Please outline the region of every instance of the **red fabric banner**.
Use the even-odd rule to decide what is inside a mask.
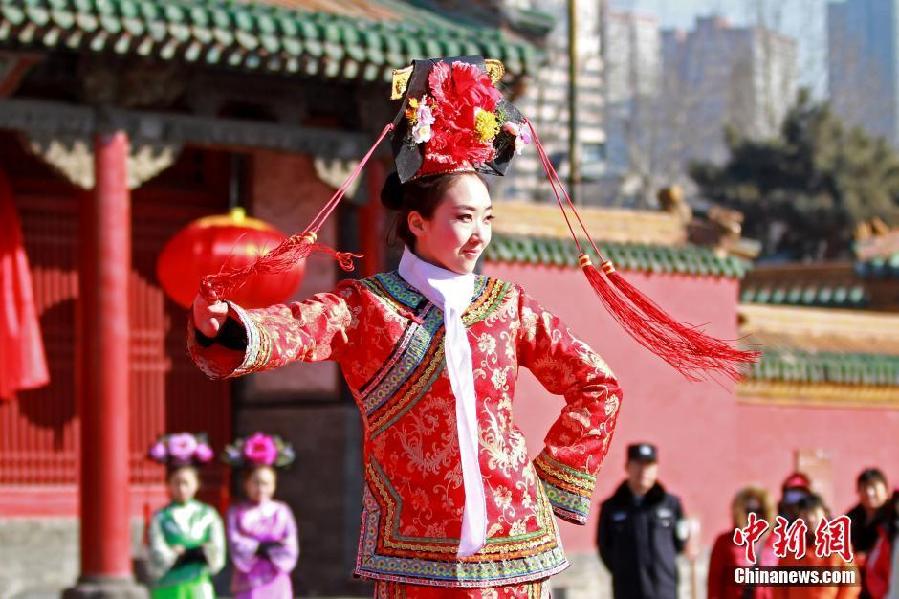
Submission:
[[[0,169],[0,399],[13,399],[17,390],[36,388],[49,384],[49,375],[34,300],[31,273],[22,240],[21,227],[13,200],[12,189],[5,173]]]

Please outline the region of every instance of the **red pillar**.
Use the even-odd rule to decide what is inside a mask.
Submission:
[[[67,590],[66,596],[114,597],[143,595],[146,591],[132,584],[129,500],[129,315],[128,284],[131,261],[131,214],[127,175],[128,140],[124,132],[98,133],[95,139],[95,190],[83,197],[79,257],[78,401],[80,425],[80,459],[79,496],[81,574],[77,587]]]

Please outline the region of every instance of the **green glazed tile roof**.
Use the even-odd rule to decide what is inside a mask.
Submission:
[[[871,300],[868,292],[863,285],[851,285],[801,284],[792,285],[760,283],[752,286],[747,286],[741,290],[741,301],[750,303],[849,308],[858,308],[865,307]]]
[[[0,0],[0,47],[137,56],[145,58],[243,70],[314,77],[390,81],[392,69],[410,64],[411,59],[433,56],[478,54],[502,60],[508,71],[516,75],[533,70],[539,55],[535,47],[495,28],[459,23],[440,13],[397,0],[378,0],[372,4],[398,18],[394,20],[354,17],[324,12],[314,12],[232,0]]]
[[[799,350],[766,349],[761,360],[748,371],[747,378],[760,381],[812,384],[837,384],[861,386],[899,386],[899,356],[892,355],[857,353],[811,352]]]
[[[668,273],[698,276],[716,276],[742,278],[750,268],[746,261],[730,256],[722,257],[707,248],[695,246],[667,246],[633,243],[605,242],[599,244],[601,251],[621,269],[657,273]],[[573,241],[551,237],[527,236],[495,233],[485,253],[486,259],[491,261],[518,262],[566,267],[577,267],[578,253]]]
[[[875,257],[864,260],[860,260],[855,263],[855,270],[858,275],[865,278],[899,278],[899,253],[891,255],[879,257]]]

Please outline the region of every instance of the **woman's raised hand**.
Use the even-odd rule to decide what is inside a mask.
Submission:
[[[214,338],[218,334],[227,319],[229,308],[227,303],[219,300],[210,303],[203,295],[198,293],[193,302],[192,309],[193,320],[196,327],[205,337]]]

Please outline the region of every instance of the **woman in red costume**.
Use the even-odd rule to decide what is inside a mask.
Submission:
[[[356,575],[375,580],[375,597],[442,598],[536,598],[549,596],[547,578],[567,567],[554,515],[579,524],[586,522],[596,475],[609,448],[622,396],[615,378],[601,357],[517,285],[473,272],[477,261],[491,240],[492,208],[489,191],[478,173],[502,175],[512,157],[532,141],[524,119],[494,86],[496,65],[477,57],[416,61],[405,87],[403,107],[392,128],[397,171],[386,182],[381,197],[387,207],[398,211],[397,235],[406,245],[398,270],[341,282],[333,292],[316,295],[304,301],[252,310],[202,294],[194,301],[188,344],[193,361],[212,378],[235,377],[296,362],[337,361],[361,413],[364,433],[364,499]],[[564,396],[565,406],[544,440],[546,445],[535,460],[529,460],[523,435],[513,423],[512,414],[518,369],[526,366],[550,392]]]

